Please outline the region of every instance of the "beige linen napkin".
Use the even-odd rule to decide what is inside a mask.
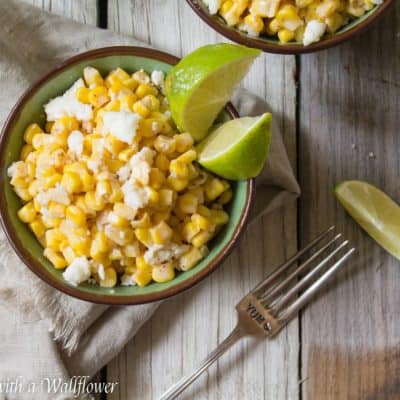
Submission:
[[[127,307],[109,307],[80,301],[58,292],[46,285],[30,272],[19,260],[6,241],[4,233],[0,233],[0,398],[14,399],[71,398],[71,395],[53,395],[39,394],[37,387],[35,395],[27,393],[27,386],[23,386],[23,393],[13,394],[8,387],[8,394],[4,395],[4,384],[13,379],[26,383],[30,382],[39,383],[44,379],[59,378],[66,380],[75,375],[85,375],[92,376],[118,353],[156,309],[157,304]],[[52,15],[15,0],[1,0],[0,5],[0,126],[2,126],[11,108],[23,91],[49,69],[71,56],[86,50],[113,45],[144,45],[135,39],[81,24]],[[262,174],[258,179],[258,191],[253,217],[272,210],[287,199],[298,195],[299,188],[295,179],[278,129],[273,125],[273,138],[270,157]],[[247,92],[238,89],[234,97],[234,103],[242,115],[258,115],[269,109],[266,103]]]

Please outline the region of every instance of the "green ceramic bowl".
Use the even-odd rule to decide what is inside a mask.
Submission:
[[[214,271],[231,250],[244,230],[255,188],[254,180],[233,182],[234,197],[229,207],[230,222],[215,238],[210,244],[210,254],[192,269],[178,274],[174,280],[164,284],[154,283],[142,288],[136,286],[124,287],[120,286],[110,289],[88,284],[84,284],[77,287],[70,286],[62,277],[62,272],[55,269],[42,255],[43,249],[27,226],[18,220],[17,215],[21,202],[12,189],[7,176],[7,167],[18,158],[23,142],[23,131],[29,123],[34,122],[43,125],[45,118],[43,106],[48,100],[61,94],[81,76],[84,68],[89,65],[97,68],[104,74],[118,67],[131,71],[142,69],[149,71],[162,70],[167,74],[173,64],[178,63],[178,59],[170,55],[149,49],[134,47],[110,47],[84,53],[70,59],[49,73],[27,91],[16,104],[4,126],[0,140],[0,170],[3,189],[0,193],[0,212],[2,225],[11,244],[21,259],[33,272],[50,285],[74,297],[93,302],[116,305],[129,304],[138,304],[155,301],[174,295],[192,286]],[[219,118],[223,120],[237,117],[237,112],[229,103]]]
[[[384,0],[383,4],[375,7],[360,17],[355,19],[350,23],[346,25],[333,35],[327,35],[318,42],[305,46],[301,43],[291,43],[283,44],[277,39],[265,36],[255,37],[250,36],[233,27],[229,27],[225,22],[223,18],[217,15],[211,15],[208,11],[208,9],[203,0],[186,0],[191,7],[202,20],[219,33],[235,42],[254,48],[258,48],[266,52],[285,54],[297,54],[310,53],[335,46],[364,31],[370,27],[372,23],[380,17],[384,12],[388,10],[391,4],[394,4],[395,0]]]

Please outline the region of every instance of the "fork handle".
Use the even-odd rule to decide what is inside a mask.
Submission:
[[[182,378],[162,395],[158,400],[173,400],[180,394],[193,382],[206,370],[222,355],[234,344],[240,339],[244,336],[244,332],[240,328],[239,326],[236,326],[232,332],[221,342],[215,350],[211,352],[205,360],[201,363],[199,367],[190,374]]]

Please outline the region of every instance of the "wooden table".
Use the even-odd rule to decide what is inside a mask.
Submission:
[[[233,304],[267,273],[323,229],[334,223],[357,246],[358,254],[353,263],[320,298],[294,321],[272,342],[243,341],[204,375],[181,399],[240,400],[379,400],[400,398],[400,324],[398,320],[400,301],[400,265],[371,241],[345,214],[332,195],[333,187],[343,179],[364,179],[376,184],[396,199],[400,200],[400,136],[398,132],[400,125],[400,3],[381,21],[367,33],[337,48],[302,57],[271,55],[260,56],[243,85],[268,100],[281,127],[293,167],[296,171],[302,188],[300,201],[254,223],[235,252],[217,272],[193,290],[164,303],[158,311],[158,317],[146,324],[137,336],[102,372],[101,378],[120,382],[119,390],[107,398],[111,400],[153,400],[209,352],[225,336],[235,323]],[[34,4],[54,13],[137,37],[160,49],[181,56],[203,44],[226,41],[198,19],[183,0],[29,0]]]

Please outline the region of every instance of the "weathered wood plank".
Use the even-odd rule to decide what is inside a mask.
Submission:
[[[400,264],[377,247],[346,215],[332,195],[333,187],[342,180],[353,179],[367,180],[379,186],[399,201],[400,189],[398,178],[400,171],[399,152],[400,100],[399,61],[400,45],[397,28],[400,21],[400,3],[391,13],[369,32],[342,46],[313,55],[301,57],[300,140],[299,166],[303,195],[300,201],[301,240],[303,244],[310,240],[315,234],[334,222],[356,246],[359,252],[345,272],[336,281],[335,286],[303,313],[302,320],[302,376],[306,380],[303,386],[303,400],[323,399],[328,400],[346,399],[353,400],[398,399],[400,391],[399,375],[400,367],[400,326],[397,318],[400,301]]]
[[[196,288],[163,304],[155,316],[126,348],[108,367],[109,380],[120,380],[120,391],[110,396],[110,400],[119,399],[154,399],[186,372],[192,368],[228,334],[235,322],[234,304],[274,266],[296,250],[296,217],[294,207],[290,207],[253,224],[235,252],[216,273]],[[298,344],[298,325],[296,320],[276,341],[259,343],[249,340],[239,344],[195,384],[181,399],[191,399],[196,392],[196,399],[259,399],[294,400],[298,399],[297,368]],[[226,40],[202,23],[182,0],[109,0],[109,27],[116,31],[132,35],[162,50],[181,56],[201,45]],[[267,97],[283,130],[293,166],[296,158],[294,57],[267,56],[263,55],[255,64],[251,72],[244,82],[244,86],[263,97]]]
[[[36,6],[44,9],[55,14],[67,17],[86,24],[96,25],[97,14],[96,13],[97,9],[96,0],[84,0],[80,1],[72,0],[23,0]]]

